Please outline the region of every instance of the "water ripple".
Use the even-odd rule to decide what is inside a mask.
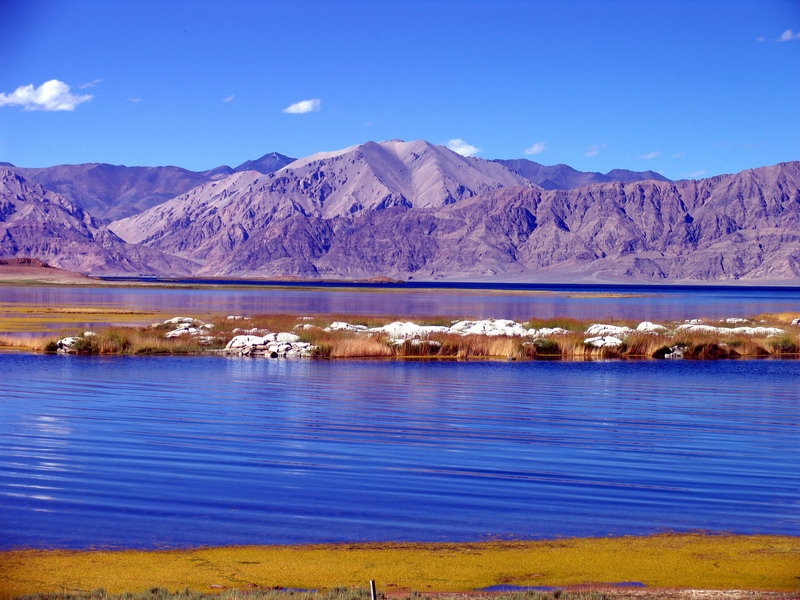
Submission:
[[[640,534],[668,530],[717,530],[800,535],[799,363],[791,361],[540,363],[430,363],[279,361],[193,357],[111,358],[2,354],[0,358],[0,519],[0,546],[127,547],[376,540],[473,540],[496,536],[536,538],[570,535]]]

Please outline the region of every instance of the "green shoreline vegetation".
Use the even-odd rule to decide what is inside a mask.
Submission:
[[[699,359],[782,357],[800,357],[800,327],[792,324],[800,313],[779,313],[759,315],[747,320],[748,328],[712,321],[700,326],[674,323],[656,324],[657,331],[636,331],[637,323],[629,320],[604,320],[606,326],[627,329],[612,345],[596,346],[586,340],[598,335],[586,331],[592,323],[569,318],[533,319],[518,325],[526,329],[549,332],[540,336],[461,334],[450,332],[431,332],[405,340],[392,338],[390,333],[363,331],[412,319],[396,315],[374,316],[337,314],[298,317],[284,314],[260,315],[236,319],[220,316],[195,320],[205,328],[202,335],[165,336],[177,325],[165,322],[144,327],[130,325],[125,321],[164,317],[155,313],[84,307],[40,308],[38,314],[8,313],[0,319],[0,330],[19,332],[0,336],[0,346],[44,352],[56,352],[58,339],[70,334],[79,337],[69,352],[80,354],[124,355],[175,354],[213,354],[223,352],[227,343],[237,335],[261,335],[271,332],[288,332],[296,335],[300,341],[311,345],[310,355],[316,358],[446,359],[555,359],[572,360],[622,358],[669,358],[678,349],[682,358]],[[89,321],[96,318],[121,321],[121,325],[98,329],[89,336],[68,327],[70,323]],[[451,317],[413,318],[414,325],[449,327],[455,322]],[[360,327],[361,331],[328,329],[337,322]],[[44,322],[63,326],[58,334],[42,335],[47,329]]]

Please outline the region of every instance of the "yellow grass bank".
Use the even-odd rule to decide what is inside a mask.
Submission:
[[[196,590],[242,589],[277,586],[320,589],[342,586],[364,586],[369,579],[377,580],[380,591],[467,591],[499,584],[547,586],[565,586],[591,583],[640,582],[650,587],[792,591],[800,591],[800,538],[777,536],[736,536],[685,534],[642,537],[587,538],[546,541],[471,543],[467,544],[395,543],[344,544],[300,546],[245,546],[162,551],[88,551],[30,550],[0,552],[0,596],[8,598],[28,593],[86,591],[103,588],[114,594],[124,591],[139,592],[158,586],[174,590],[189,588]]]

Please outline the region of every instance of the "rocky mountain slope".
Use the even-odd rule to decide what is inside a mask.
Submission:
[[[180,258],[168,256],[157,250],[125,243],[82,209],[63,196],[26,180],[20,174],[0,166],[0,257],[35,257],[59,268],[87,273],[102,274],[188,274],[198,267],[191,262]]]
[[[301,159],[268,176],[247,172],[201,186],[139,215],[118,221],[110,226],[121,238],[200,263],[199,273],[209,275],[285,275],[354,278],[384,276],[419,279],[493,277],[499,279],[569,279],[575,275],[640,280],[700,280],[777,279],[800,277],[800,163],[794,162],[696,181],[656,181],[600,183],[571,190],[544,190],[495,162],[463,157],[427,142],[389,142],[367,144]]]
[[[197,257],[201,262],[212,263],[228,259],[231,252],[255,233],[273,226],[282,227],[294,217],[326,220],[397,207],[421,209],[435,209],[508,185],[528,187],[531,183],[502,166],[490,161],[462,156],[445,148],[422,141],[412,142],[391,141],[379,143],[372,142],[335,152],[317,154],[296,161],[274,173],[261,175],[248,170],[217,182],[208,183],[144,213],[115,222],[111,226],[116,233],[128,241],[162,248],[171,253]],[[300,239],[286,239],[282,243],[288,247],[301,243]]]
[[[670,181],[665,177],[653,171],[637,172],[621,169],[616,169],[604,174],[597,172],[581,172],[563,164],[547,166],[526,159],[498,160],[493,161],[505,166],[528,180],[534,184],[545,189],[573,189],[596,183],[605,183],[614,181],[627,182],[652,180],[659,181]]]
[[[257,159],[245,162],[234,169],[224,165],[207,171],[197,172],[173,166],[151,167],[130,167],[100,163],[55,166],[44,168],[29,168],[15,167],[9,163],[0,166],[6,166],[29,181],[37,183],[49,190],[59,193],[100,221],[105,223],[139,213],[204,183],[224,178],[243,170],[253,170],[263,173],[272,172],[295,160],[277,153],[269,153]]]

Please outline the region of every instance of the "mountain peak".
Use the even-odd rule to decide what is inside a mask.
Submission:
[[[264,174],[272,173],[297,160],[288,156],[275,152],[270,152],[256,159],[246,161],[233,169],[236,172],[248,170],[254,170]]]

